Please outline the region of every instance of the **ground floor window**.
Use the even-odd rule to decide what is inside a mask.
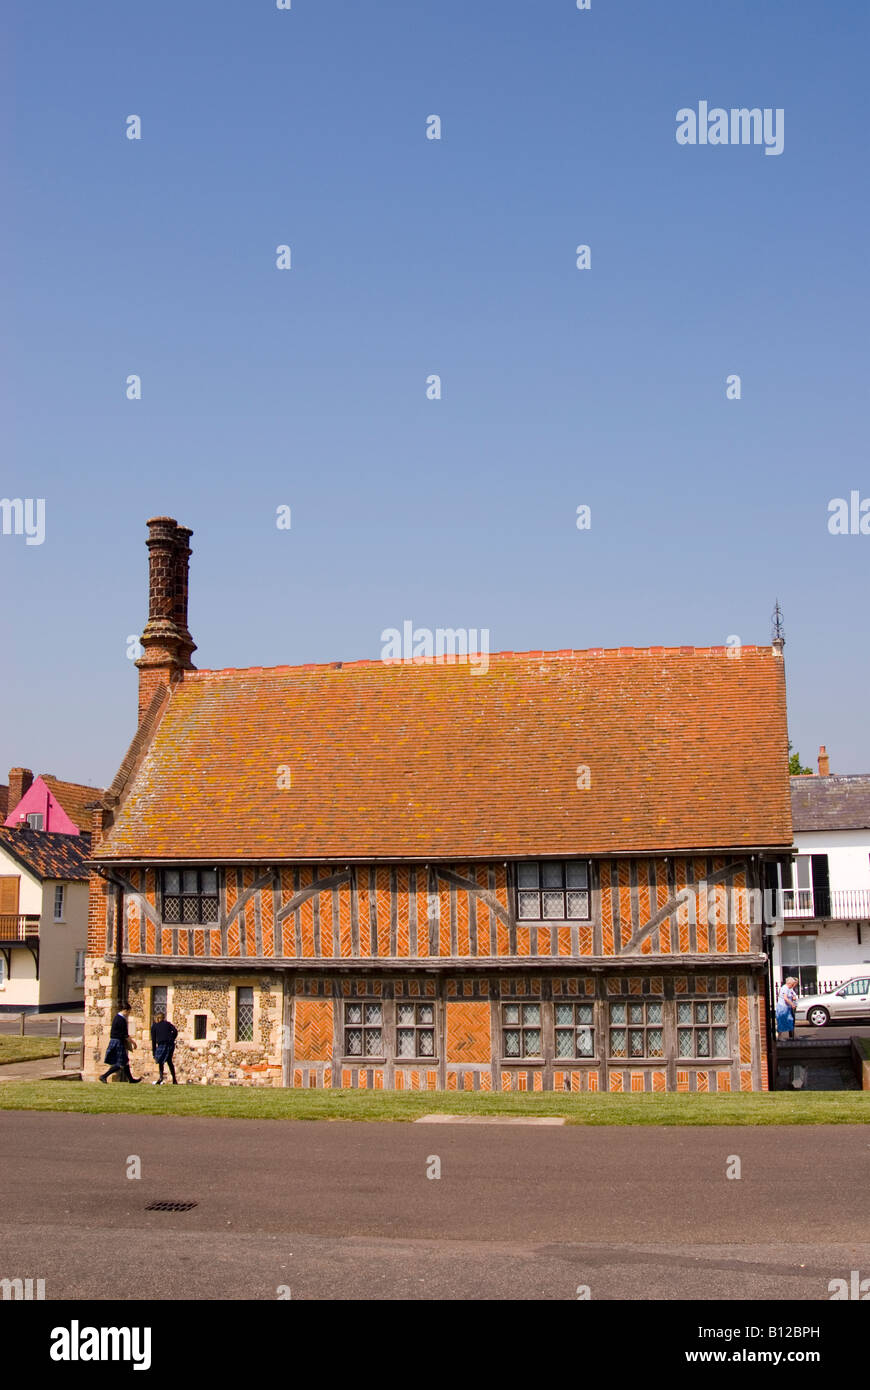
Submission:
[[[74,983],[75,988],[84,986],[85,950],[78,950],[75,952]]]
[[[154,986],[151,990],[151,1021],[153,1024],[159,1012],[168,1017],[168,1009],[167,1004],[168,994],[168,990],[167,986]]]
[[[803,934],[784,934],[781,939],[781,982],[791,975],[798,980],[798,993],[803,995],[816,993],[818,979],[815,935]]]
[[[504,1004],[502,1010],[503,1057],[508,1058],[533,1059],[542,1057],[541,1005],[537,1004]]]
[[[383,1032],[383,1009],[381,1003],[346,1003],[344,1007],[344,1054],[349,1057],[384,1057]]]
[[[727,1002],[723,1000],[707,1000],[703,1001],[677,1001],[677,1023],[678,1057],[683,1058],[720,1058],[729,1056],[727,1017]]]
[[[398,1058],[431,1058],[435,1056],[434,1005],[427,1003],[398,1003],[397,1008],[397,1043],[396,1050]]]
[[[252,987],[239,987],[236,992],[236,1041],[243,1042],[252,1042],[254,1037],[254,992]]]
[[[557,1059],[580,1059],[595,1056],[593,1018],[593,1005],[576,1003],[556,1003],[554,1007],[555,1035],[555,1055]]]
[[[664,1056],[663,1017],[663,1006],[660,1001],[614,1003],[610,1004],[610,1056],[616,1058],[659,1058]]]

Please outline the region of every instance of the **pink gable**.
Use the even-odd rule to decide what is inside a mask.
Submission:
[[[73,835],[79,835],[81,829],[73,823],[40,775],[34,782],[15,807],[11,809],[4,823],[8,827],[16,827],[28,814],[39,813],[43,816],[42,830]]]

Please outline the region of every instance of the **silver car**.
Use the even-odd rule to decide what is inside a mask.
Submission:
[[[864,976],[854,978],[839,985],[831,991],[801,997],[798,1001],[795,1012],[796,1022],[805,1020],[817,1027],[823,1027],[833,1022],[870,1017],[870,977]]]

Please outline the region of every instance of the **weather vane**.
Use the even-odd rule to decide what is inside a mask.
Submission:
[[[775,603],[775,608],[771,616],[772,626],[772,641],[775,642],[785,643],[784,623],[782,612],[778,598]]]

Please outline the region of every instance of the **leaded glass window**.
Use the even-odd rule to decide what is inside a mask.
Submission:
[[[252,987],[239,987],[236,992],[236,1040],[240,1042],[252,1042],[254,1038],[254,992]]]
[[[677,1050],[679,1058],[725,1058],[730,1056],[728,1038],[728,1001],[707,999],[702,1001],[679,1000],[677,1004]]]
[[[519,919],[533,921],[555,921],[586,920],[590,918],[589,867],[588,861],[547,861],[536,863],[520,863],[517,867],[517,914]]]
[[[154,986],[151,990],[151,1021],[153,1024],[157,1014],[162,1013],[165,1017],[167,1014],[168,992],[168,986]]]
[[[398,1003],[396,1007],[397,1027],[397,1041],[396,1052],[398,1058],[432,1058],[435,1054],[435,1025],[434,1005],[430,1003]]]
[[[591,1004],[569,1002],[554,1004],[555,1040],[555,1055],[557,1060],[587,1058],[595,1056],[593,1018],[593,1008]]]
[[[661,1001],[631,1001],[610,1004],[610,1056],[616,1058],[636,1059],[647,1058],[660,1058],[664,1056],[663,1024],[663,1005]]]
[[[167,924],[193,925],[218,921],[218,892],[217,871],[213,869],[170,869],[163,872],[163,922]]]
[[[541,1010],[540,1004],[525,1004],[514,1003],[502,1005],[502,1025],[503,1055],[506,1059],[517,1060],[540,1058],[542,1054]]]
[[[344,1008],[344,1025],[345,1055],[349,1057],[370,1058],[380,1058],[384,1056],[383,1039],[383,1011],[381,1003],[345,1003]]]

